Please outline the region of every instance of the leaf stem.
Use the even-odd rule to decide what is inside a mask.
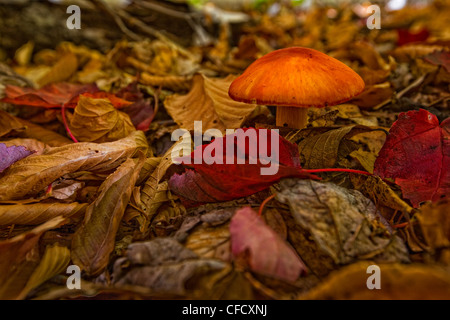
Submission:
[[[258,214],[260,216],[262,216],[262,213],[265,205],[275,197],[275,194],[272,195],[268,197],[261,203]]]
[[[364,171],[351,169],[337,168],[327,168],[323,169],[301,169],[309,173],[313,173],[330,172],[345,172],[361,174],[368,175],[372,175],[374,174]]]
[[[80,142],[75,138],[70,129],[68,125],[65,113],[65,104],[63,104],[61,110],[62,113],[62,117],[63,123],[68,134],[72,140],[76,143]]]

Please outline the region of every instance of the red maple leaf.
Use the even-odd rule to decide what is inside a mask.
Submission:
[[[188,156],[180,159],[186,169],[182,174],[174,174],[169,180],[169,189],[186,200],[184,204],[190,206],[195,202],[201,203],[226,201],[247,196],[263,190],[269,187],[274,183],[285,177],[318,178],[308,173],[301,168],[297,146],[277,134],[272,133],[274,138],[278,140],[279,148],[276,162],[268,163],[262,157],[254,158],[258,153],[262,145],[260,137],[264,132],[268,133],[271,130],[250,128],[242,130],[246,132],[255,131],[257,139],[256,143],[247,143],[243,146],[238,132],[222,138],[218,138],[208,145],[199,146]],[[216,162],[208,164],[201,160],[199,162],[199,156],[207,154],[215,155],[213,150],[222,150],[222,164]],[[275,165],[279,168],[275,174],[262,175],[261,171]],[[271,134],[267,134],[269,138],[265,142],[266,149],[271,157],[272,139]],[[227,142],[235,145],[234,154],[227,154],[226,149]],[[252,164],[250,158],[254,160]]]
[[[398,120],[392,126],[388,137],[375,163],[374,173],[382,178],[391,178],[401,187],[404,197],[410,200],[414,207],[418,207],[422,201],[436,201],[447,196],[450,191],[450,117],[443,121],[440,125],[436,116],[425,110],[421,109],[417,111],[411,111],[399,114]]]

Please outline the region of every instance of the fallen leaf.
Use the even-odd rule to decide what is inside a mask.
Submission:
[[[399,29],[397,30],[398,34],[397,46],[402,46],[409,43],[419,42],[423,42],[427,40],[430,35],[430,32],[426,29],[422,29],[416,32],[412,32],[411,30],[407,29]]]
[[[418,220],[424,237],[426,242],[431,249],[431,252],[439,254],[440,260],[448,265],[450,264],[450,217],[448,213],[450,208],[450,200],[446,199],[433,203],[428,203],[421,207],[420,211],[415,216]],[[444,252],[439,252],[440,249]]]
[[[39,264],[31,275],[26,284],[17,298],[18,299],[24,299],[27,295],[33,288],[37,287],[54,276],[66,270],[67,267],[70,261],[70,250],[67,248],[56,244],[47,246],[44,254]]]
[[[21,234],[13,238],[4,241],[0,241],[0,254],[2,258],[0,261],[0,299],[17,299],[40,261],[39,250],[39,241],[43,233],[51,229],[53,229],[63,224],[65,219],[58,216],[38,226],[32,230]]]
[[[284,177],[294,176],[301,177],[313,177],[301,169],[296,146],[274,132],[269,135],[270,130],[249,128],[221,138],[216,138],[211,144],[199,146],[189,156],[178,159],[186,169],[185,173],[172,175],[169,181],[169,189],[184,199],[199,203],[226,201],[247,196],[267,188]],[[262,156],[256,156],[259,149],[259,140],[262,135],[267,136],[267,150],[271,150],[272,139],[278,139],[279,150],[276,160],[272,161],[272,166],[278,166],[278,171],[270,175],[262,175],[261,170],[270,166],[261,163]],[[241,144],[244,139],[242,133],[250,134],[254,131],[257,143],[246,144],[243,148]],[[223,164],[219,164],[215,160],[210,164],[204,160],[210,155],[220,150],[223,156],[219,158]],[[227,144],[234,144],[236,152],[232,155],[227,155]],[[204,158],[200,158],[200,152]]]
[[[202,130],[204,131],[215,127],[225,133],[225,129],[233,129],[241,127],[248,117],[256,107],[256,104],[249,104],[233,101],[228,94],[228,89],[231,83],[236,77],[231,75],[222,79],[217,79],[209,78],[201,74],[196,74],[193,79],[193,85],[191,91],[186,95],[175,95],[167,97],[164,102],[165,107],[170,115],[181,128],[188,130],[194,130],[194,121],[202,121]]]
[[[109,100],[103,99],[91,98],[85,95],[81,95],[73,114],[70,119],[69,124],[69,128],[78,141],[85,142],[109,142],[121,139],[127,136],[136,130],[131,121],[128,115],[116,109]]]
[[[68,107],[75,107],[76,103],[76,100],[81,93],[99,91],[95,85],[81,85],[62,82],[55,84],[51,84],[40,89],[22,87],[7,85],[5,91],[5,98],[1,99],[1,101],[13,104],[50,108],[60,108],[64,103]]]
[[[140,150],[146,151],[148,147],[144,134],[140,131],[135,131],[127,137],[123,139],[108,143],[99,144],[84,142],[51,149],[41,155],[25,158],[12,165],[8,170],[0,179],[0,200],[10,200],[19,199],[23,197],[36,195],[54,181],[65,174],[74,172],[87,170],[94,171],[107,171],[115,168],[127,158],[133,155]]]
[[[328,273],[340,265],[352,263],[357,259],[373,259],[378,262],[409,262],[408,251],[401,238],[393,234],[387,221],[382,217],[373,203],[356,190],[350,190],[331,183],[297,179],[285,179],[280,182],[281,191],[276,193],[276,199],[282,203],[289,205],[292,216],[286,216],[290,238],[292,243],[304,262],[315,274],[322,276]]]
[[[424,58],[426,61],[439,66],[443,66],[447,72],[450,72],[450,52],[441,50],[443,51],[435,51],[425,56]]]
[[[136,163],[132,158],[127,160],[117,168],[115,172],[108,177],[102,184],[98,192],[99,196],[86,210],[85,218],[82,224],[73,235],[71,260],[89,275],[98,275],[108,264],[110,255],[114,249],[115,237],[139,173],[145,159],[143,155]]]
[[[245,256],[252,271],[265,275],[292,282],[298,279],[299,275],[306,274],[306,267],[293,249],[270,228],[264,222],[250,207],[244,207],[236,212],[231,220],[230,227],[232,253],[235,258]]]
[[[375,163],[374,173],[382,178],[391,178],[401,187],[404,197],[410,200],[415,208],[419,207],[420,203],[424,201],[436,201],[447,196],[450,192],[450,145],[449,141],[450,133],[450,117],[440,124],[436,116],[425,110],[421,109],[417,111],[411,111],[399,114],[398,120],[392,125],[389,135]]]
[[[6,145],[7,147],[16,146],[22,146],[31,151],[33,154],[38,155],[42,154],[46,148],[50,147],[44,143],[40,141],[35,139],[19,138],[9,140],[5,141],[0,141],[0,145],[2,143]]]
[[[25,131],[26,128],[24,124],[15,117],[4,111],[0,109],[0,137],[7,137],[8,135],[12,135]]]
[[[32,154],[33,152],[22,146],[13,146],[7,147],[4,143],[0,143],[0,173],[17,161],[26,157]]]
[[[86,209],[87,205],[74,202],[72,203],[43,203],[21,204],[0,204],[0,225],[10,225],[14,224],[19,225],[38,225],[54,218],[58,216],[62,216],[66,218],[73,216],[82,215]]]
[[[68,52],[61,57],[51,68],[50,70],[37,80],[37,84],[41,87],[47,85],[51,83],[55,83],[68,80],[70,76],[72,76],[78,68],[78,61],[77,57],[74,53]]]
[[[373,130],[369,127],[350,125],[352,126],[344,126],[336,129],[324,128],[327,132],[320,133],[320,128],[311,131],[311,135],[297,143],[303,167],[309,169],[332,168],[339,164],[340,160],[348,156],[353,151],[359,148],[358,144],[350,140],[350,138],[359,133]],[[314,131],[318,131],[317,135]]]
[[[170,294],[194,296],[196,291],[203,297],[207,297],[208,293],[215,281],[211,281],[215,274],[222,274],[221,271],[228,265],[223,262],[213,259],[199,259],[197,255],[190,250],[185,248],[175,240],[170,238],[157,238],[151,241],[129,244],[126,256],[115,261],[113,271],[114,285],[118,287],[129,285],[136,285],[150,288],[154,293],[163,294]]]
[[[448,272],[442,268],[431,265],[415,264],[409,265],[394,263],[396,264],[376,264],[380,268],[381,276],[381,289],[370,290],[366,287],[369,275],[367,272],[368,267],[374,263],[361,261],[334,272],[321,284],[314,288],[306,294],[299,298],[303,300],[374,300],[422,300],[426,299],[435,300],[447,300],[450,295],[450,278]]]

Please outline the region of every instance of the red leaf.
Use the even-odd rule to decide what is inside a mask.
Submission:
[[[56,84],[51,84],[40,89],[29,88],[7,85],[5,89],[5,97],[0,101],[20,105],[34,106],[48,108],[60,108],[63,104],[68,103],[73,107],[75,106],[77,101],[72,101],[78,98],[79,94],[87,92],[93,93],[99,90],[95,85],[83,85],[67,83],[60,83]]]
[[[75,108],[78,102],[80,94],[93,98],[102,99],[109,99],[114,106],[118,108],[130,105],[132,103],[115,96],[114,94],[100,91],[95,85],[83,85],[67,83],[59,83],[55,84],[51,84],[40,89],[29,88],[7,85],[5,91],[5,98],[1,99],[1,101],[13,104],[50,108],[59,108],[65,104],[67,108]]]
[[[154,115],[154,110],[151,104],[150,99],[145,99],[143,94],[138,87],[136,81],[130,84],[126,87],[116,93],[117,96],[126,100],[134,102],[132,104],[122,110],[124,112],[128,114],[134,126],[139,130],[145,131],[149,129],[150,124],[153,119]]]
[[[427,40],[430,35],[430,33],[427,29],[423,29],[417,32],[413,32],[408,29],[398,29],[397,31],[398,35],[398,39],[397,42],[398,46],[401,46],[406,44],[415,42],[419,42]]]
[[[425,60],[435,65],[442,66],[444,67],[447,72],[450,72],[450,52],[446,51],[435,51],[423,57]]]
[[[393,178],[397,184],[401,187],[404,197],[410,200],[416,209],[422,201],[436,201],[448,195],[450,191],[450,117],[443,121],[440,126],[437,117],[424,109],[400,114],[398,119],[391,127],[389,136],[381,150],[375,164],[374,174],[384,178]]]
[[[0,173],[17,161],[28,156],[34,152],[32,151],[31,151],[22,146],[13,146],[7,147],[4,143],[0,143]]]
[[[306,267],[294,250],[274,231],[268,226],[264,222],[250,207],[244,207],[236,212],[231,220],[230,227],[232,253],[234,257],[239,257],[243,256],[248,259],[247,262],[249,266],[254,272],[292,282],[298,279],[299,275],[306,274]]]
[[[272,141],[270,130],[250,128],[221,138],[215,139],[212,143],[198,147],[188,156],[180,159],[187,170],[182,175],[174,174],[169,180],[169,187],[172,191],[186,200],[203,203],[226,201],[247,196],[267,188],[282,178],[287,177],[316,178],[316,176],[310,174],[301,169],[297,145],[289,142],[274,132],[272,133],[279,143],[278,159],[268,164],[261,163],[262,159],[266,158],[258,153],[261,147],[260,142],[261,135],[267,134],[268,138],[266,144],[268,152],[268,156],[272,157],[271,151]],[[223,149],[223,164],[214,163],[210,164],[203,162],[208,158],[205,154],[215,155],[215,150]],[[245,143],[244,148],[241,144],[242,140],[241,132],[248,133],[250,129],[256,133],[257,143]],[[278,165],[278,170],[275,174],[261,175],[261,169],[272,166]],[[226,143],[234,144],[235,150],[234,156],[226,154]],[[192,206],[192,202],[185,202],[187,206]],[[244,162],[243,164],[238,164],[238,160]],[[250,159],[254,160],[254,164],[250,163]],[[203,161],[198,159],[203,155]],[[258,158],[253,157],[256,153]]]

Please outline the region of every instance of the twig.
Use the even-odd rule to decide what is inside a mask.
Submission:
[[[105,1],[101,0],[93,0],[94,4],[101,9],[104,9],[113,19],[122,32],[126,35],[131,39],[137,41],[143,40],[140,36],[128,29],[122,20],[113,10]]]
[[[399,99],[408,92],[412,89],[420,85],[424,80],[428,74],[428,72],[417,79],[407,87],[395,95],[395,99]],[[393,100],[392,98],[389,98],[380,103],[374,107],[373,106],[372,110],[376,110],[380,109]]]

